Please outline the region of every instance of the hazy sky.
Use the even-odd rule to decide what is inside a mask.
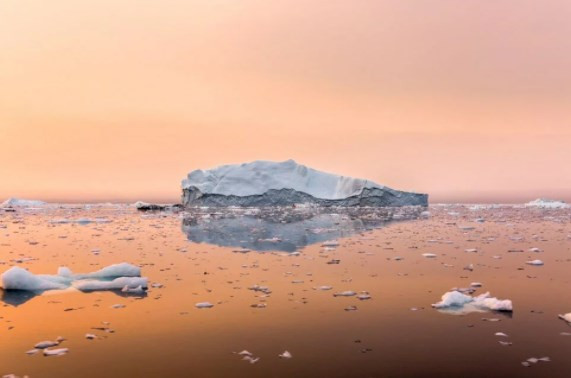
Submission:
[[[545,195],[571,200],[571,0],[316,0],[200,0],[1,0],[0,5],[0,199],[12,196],[62,201],[137,200],[177,201],[180,194],[180,180],[192,169],[260,159],[283,160],[290,158],[319,169],[371,179],[394,188],[428,192],[432,201],[522,201]]]

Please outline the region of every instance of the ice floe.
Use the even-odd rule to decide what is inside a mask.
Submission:
[[[49,290],[54,290],[72,288],[82,291],[115,290],[120,290],[126,293],[137,294],[144,294],[145,290],[148,286],[148,278],[140,276],[141,271],[139,267],[126,263],[120,263],[103,268],[95,272],[83,274],[74,274],[68,267],[60,267],[56,275],[50,275],[34,274],[22,268],[16,266],[9,269],[3,273],[1,277],[4,290],[13,290],[37,292],[41,292]]]
[[[473,297],[454,290],[444,294],[441,301],[431,305],[435,308],[447,313],[456,314],[464,314],[472,312],[498,311],[513,312],[513,305],[511,300],[500,300],[494,297],[491,297],[489,292]]]

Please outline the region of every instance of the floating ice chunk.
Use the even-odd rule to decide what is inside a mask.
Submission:
[[[370,294],[367,292],[362,292],[356,297],[360,300],[367,300],[372,298]]]
[[[496,298],[490,296],[489,292],[475,297],[470,296],[457,291],[451,291],[444,294],[441,301],[431,306],[437,309],[443,309],[448,310],[445,312],[462,314],[472,312],[480,312],[489,310],[494,311],[504,311],[509,312],[513,311],[513,306],[511,300],[499,300]]]
[[[491,297],[489,292],[488,292],[474,298],[474,302],[476,306],[488,309],[494,311],[504,311],[509,312],[513,311],[513,305],[511,300],[500,300],[494,297]]]
[[[136,289],[140,286],[145,290],[148,286],[148,278],[144,277],[120,277],[114,279],[110,281],[98,280],[83,280],[75,281],[73,286],[77,289],[81,291],[115,290],[122,290],[126,288],[124,287]]]
[[[328,290],[331,290],[332,288],[332,286],[322,285],[324,286],[320,286],[315,289],[319,290],[326,291]]]
[[[250,356],[254,355],[250,352],[246,350],[244,350],[236,354],[243,356]]]
[[[508,337],[508,335],[502,332],[497,332],[496,331],[495,336],[502,337]]]
[[[470,286],[475,288],[480,287],[484,286],[483,285],[482,283],[478,282],[472,282],[470,285]]]
[[[569,323],[571,323],[571,313],[566,313],[568,314],[562,314],[558,315],[559,318]]]
[[[1,277],[2,278],[3,288],[6,290],[15,290],[40,291],[58,289],[65,289],[68,285],[54,280],[49,276],[42,276],[36,275],[20,267],[13,267],[3,273]]]
[[[473,301],[473,299],[471,296],[463,294],[458,291],[452,291],[444,294],[441,301],[437,303],[432,305],[435,308],[457,307],[461,307],[464,305]]]
[[[251,356],[245,356],[244,355],[243,360],[250,362],[252,364],[253,364],[257,363],[260,359],[260,357],[257,357],[255,358]]]
[[[527,261],[526,264],[536,266],[540,266],[544,265],[544,262],[542,260],[536,259],[537,260]]]
[[[93,334],[87,333],[85,336],[86,339],[91,340],[96,339],[97,337],[97,336]]]
[[[430,253],[423,253],[422,256],[426,258],[436,258],[437,256],[436,254]]]
[[[356,292],[352,291],[345,291],[341,292],[335,293],[333,295],[334,297],[343,296],[345,297],[354,296],[356,295]]]
[[[214,305],[209,302],[200,302],[195,304],[195,307],[199,309],[210,308],[212,308]]]
[[[277,355],[281,358],[286,359],[291,359],[293,357],[291,353],[290,352],[286,350],[287,351],[285,351],[281,354]]]
[[[323,243],[322,244],[323,247],[336,247],[340,245],[340,244],[337,240],[333,240],[331,241],[327,241]]]
[[[33,346],[37,349],[43,349],[48,348],[59,345],[59,342],[57,341],[42,341],[37,343]]]
[[[59,348],[55,349],[44,349],[43,353],[45,357],[46,356],[59,356],[67,354],[69,351],[69,349],[67,348]]]
[[[539,248],[535,247],[532,248],[530,248],[529,251],[530,252],[538,253],[543,251]]]
[[[114,264],[101,269],[95,272],[84,274],[78,274],[74,276],[77,279],[92,278],[103,279],[107,279],[121,277],[140,277],[141,273],[141,268],[128,263],[124,263]]]
[[[36,353],[40,352],[40,349],[35,348],[30,350],[29,350],[25,352],[26,354],[31,355],[38,354]]]

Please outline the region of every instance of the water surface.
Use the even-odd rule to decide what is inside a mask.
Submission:
[[[114,263],[126,261],[141,266],[143,275],[164,287],[150,288],[146,297],[126,296],[116,292],[79,293],[71,290],[45,292],[41,295],[4,292],[0,312],[0,373],[36,377],[294,377],[570,377],[571,328],[556,316],[571,311],[571,212],[563,209],[550,211],[508,207],[431,206],[431,217],[396,221],[369,214],[312,214],[292,219],[240,214],[142,214],[123,206],[58,208],[0,213],[0,270],[17,264],[35,273],[55,273],[62,264],[77,272],[89,272]],[[430,308],[451,287],[468,287],[474,280],[484,284],[475,294],[490,291],[494,297],[513,300],[514,312],[510,317],[495,313],[445,314]],[[71,350],[61,358],[24,354],[38,341],[66,337],[61,346]],[[370,300],[332,295],[345,290],[370,293]],[[246,349],[261,359],[252,365],[235,353]],[[525,367],[520,363],[530,357],[547,357],[552,360]],[[195,303],[208,301],[215,305],[209,309],[195,309]],[[271,294],[247,289],[254,285],[268,286]],[[537,268],[524,262],[540,258],[546,265]],[[278,358],[285,349],[292,353],[293,359]],[[338,247],[324,247],[325,241],[336,239]],[[95,333],[98,339],[86,340],[85,333]],[[423,257],[421,253],[436,253],[434,260]],[[94,328],[108,327],[115,331],[111,334]],[[333,286],[331,291],[315,289],[323,285]],[[509,338],[496,337],[495,332],[505,332]],[[498,341],[511,341],[512,346],[502,346]],[[111,308],[116,304],[125,304],[125,308]],[[543,252],[529,252],[535,246]],[[463,269],[473,263],[473,271]],[[345,311],[355,305],[357,311]]]

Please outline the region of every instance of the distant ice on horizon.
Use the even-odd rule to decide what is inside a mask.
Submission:
[[[14,198],[9,198],[0,204],[0,207],[36,207],[46,205],[46,202],[41,201],[37,200],[30,200]]]

